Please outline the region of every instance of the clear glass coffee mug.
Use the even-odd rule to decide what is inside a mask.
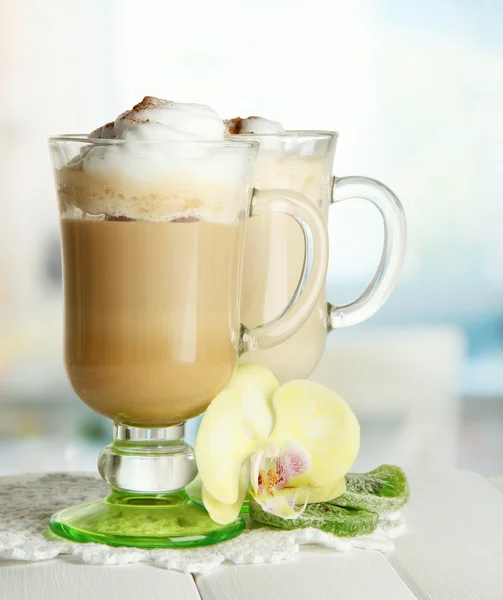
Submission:
[[[49,139],[61,218],[65,313],[65,366],[74,391],[89,407],[114,421],[114,441],[99,455],[99,472],[112,488],[106,499],[62,510],[51,518],[52,532],[75,540],[141,547],[186,547],[210,544],[235,536],[245,527],[242,518],[224,527],[213,522],[204,509],[190,500],[183,489],[197,474],[192,448],[184,442],[184,421],[201,413],[230,379],[241,354],[252,349],[265,349],[285,341],[306,321],[322,289],[328,262],[328,235],[320,212],[296,192],[271,190],[252,192],[251,181],[258,145],[250,140],[211,142],[126,142],[122,140],[93,140],[80,136],[63,136]],[[245,222],[276,212],[293,218],[303,232],[305,256],[313,259],[295,294],[282,307],[281,315],[262,326],[250,328],[240,322],[240,292]]]
[[[394,287],[404,259],[406,239],[406,224],[403,208],[394,193],[381,183],[364,177],[335,178],[332,173],[336,145],[338,134],[334,132],[293,131],[283,134],[241,134],[233,138],[253,140],[261,144],[253,181],[255,189],[275,187],[294,190],[306,196],[321,212],[328,223],[329,209],[332,204],[355,198],[367,199],[378,208],[383,218],[385,235],[381,259],[376,273],[364,293],[353,302],[340,307],[327,302],[324,290],[308,320],[292,337],[271,349],[253,351],[241,357],[241,362],[262,364],[270,368],[281,382],[310,376],[323,355],[327,334],[334,329],[355,325],[371,317],[384,303]],[[241,316],[245,323],[267,322],[280,312],[283,306],[294,293],[303,265],[302,235],[297,226],[280,215],[270,215],[250,222],[246,234],[243,272],[244,276],[241,300]]]

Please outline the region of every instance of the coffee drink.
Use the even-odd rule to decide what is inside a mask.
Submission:
[[[251,220],[247,226],[243,270],[244,275],[241,302],[241,319],[246,324],[266,322],[278,315],[294,294],[301,275],[304,259],[304,239],[300,229],[296,223],[282,215],[272,215]],[[283,148],[269,149],[262,144],[255,170],[254,185],[259,189],[273,187],[294,190],[303,194],[328,218],[328,200],[330,193],[330,180],[327,174],[327,156],[306,157],[293,154],[285,154]],[[324,351],[327,332],[327,312],[325,294],[323,290],[315,307],[305,324],[284,343],[269,349],[249,352],[241,357],[241,362],[263,364],[272,370],[281,382],[306,377],[313,371]]]
[[[176,424],[201,413],[230,379],[237,363],[240,331],[239,304],[243,223],[251,190],[244,175],[250,164],[242,159],[243,147],[232,143],[212,145],[211,140],[223,136],[224,125],[211,109],[197,105],[182,105],[149,98],[90,135],[90,143],[55,173],[61,214],[65,296],[65,349],[67,374],[76,393],[92,409],[116,421],[141,427],[161,427]],[[189,137],[196,120],[198,137],[209,137],[208,144],[171,143],[184,136]]]
[[[398,199],[389,188],[374,180],[363,177],[333,178],[332,171],[337,136],[337,132],[307,131],[285,131],[280,123],[259,117],[229,119],[226,123],[228,134],[259,142],[260,148],[253,183],[257,189],[272,187],[288,189],[302,193],[321,213],[327,223],[330,204],[356,198],[366,199],[378,209],[382,216],[385,231],[383,250],[377,272],[363,293],[353,302],[338,306],[329,303],[323,289],[307,321],[293,336],[273,348],[258,350],[248,353],[241,358],[242,362],[263,364],[271,369],[281,382],[309,377],[322,357],[325,347],[326,334],[334,329],[355,325],[371,317],[384,303],[393,289],[404,258],[406,227],[403,209]],[[295,294],[298,281],[303,272],[302,237],[299,227],[280,216],[273,215],[249,223],[246,239],[243,277],[242,319],[245,324],[267,321],[279,313],[285,302]]]

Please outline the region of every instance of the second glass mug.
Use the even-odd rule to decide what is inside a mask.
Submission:
[[[189,500],[183,489],[197,474],[193,451],[184,441],[184,421],[201,413],[231,377],[240,355],[251,349],[264,350],[284,341],[306,321],[323,287],[328,260],[328,236],[321,214],[296,192],[267,190],[252,192],[251,181],[258,145],[252,140],[228,140],[220,142],[129,142],[122,140],[95,140],[77,136],[61,136],[49,140],[61,217],[65,311],[65,359],[67,372],[76,394],[93,409],[114,421],[114,441],[101,453],[98,463],[100,474],[113,488],[104,500],[65,509],[51,517],[51,528],[56,533],[76,540],[142,547],[185,547],[214,543],[237,535],[245,527],[242,518],[224,527],[213,522],[201,507]],[[240,322],[239,301],[243,247],[243,224],[257,216],[280,212],[294,219],[304,233],[304,254],[313,258],[310,270],[304,260],[298,290],[285,303],[280,316],[261,326],[249,328]]]
[[[362,295],[353,302],[342,306],[336,306],[327,301],[323,290],[309,318],[301,328],[287,340],[273,348],[249,352],[240,359],[242,363],[258,363],[270,368],[281,383],[294,379],[305,378],[311,374],[323,355],[327,334],[334,329],[355,325],[369,318],[384,304],[395,284],[404,259],[406,238],[406,224],[403,208],[394,193],[381,183],[365,177],[346,177],[338,179],[332,176],[333,163],[338,134],[334,132],[314,131],[290,131],[283,134],[241,134],[233,137],[240,139],[250,139],[260,143],[260,148],[253,181],[255,189],[280,188],[294,190],[304,195],[318,208],[327,223],[331,204],[350,199],[359,198],[368,200],[380,210],[384,224],[384,243],[380,263],[372,280]],[[285,304],[294,294],[302,269],[304,257],[301,232],[295,224],[280,215],[272,215],[250,221],[247,227],[244,258],[241,315],[245,323],[264,323],[279,314]]]

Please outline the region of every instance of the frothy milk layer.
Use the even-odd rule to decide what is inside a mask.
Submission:
[[[324,157],[313,156],[309,157],[285,154],[278,152],[261,149],[256,164],[253,181],[254,187],[258,189],[276,188],[293,190],[305,195],[319,210],[323,208],[321,200],[325,198],[330,180],[330,173],[326,167],[326,161]]]
[[[244,160],[243,153],[249,154],[248,149],[238,145],[211,143],[224,141],[225,126],[222,120],[210,107],[196,104],[183,104],[147,97],[130,111],[124,112],[114,121],[96,129],[89,136],[90,144],[56,173],[62,217],[100,216],[121,217],[137,220],[166,221],[183,218],[194,218],[230,224],[239,219],[246,208],[244,204],[246,195],[243,191],[251,158]]]
[[[140,177],[139,161],[131,160],[129,172],[120,169],[91,172],[70,166],[60,169],[56,174],[62,218],[80,218],[84,216],[96,216],[123,217],[135,220],[156,221],[167,221],[184,218],[191,218],[222,223],[232,223],[239,219],[246,208],[245,203],[247,197],[243,189],[245,177],[241,160],[235,160],[236,164],[230,166],[236,171],[227,178],[220,178],[211,172],[211,164],[219,162],[209,160],[199,168],[192,164],[181,165],[178,159],[179,169],[175,169],[173,163],[164,177]],[[234,163],[226,155],[225,163]]]
[[[229,119],[224,122],[229,134],[269,134],[284,133],[285,131],[281,123],[260,117],[256,116],[251,116],[244,119],[238,117],[231,119]]]
[[[256,116],[250,116],[246,118],[235,117],[224,121],[229,135],[239,135],[248,136],[260,142],[259,156],[254,175],[254,187],[261,189],[270,188],[292,189],[305,195],[316,205],[320,206],[319,198],[325,193],[329,173],[325,173],[326,153],[316,153],[316,140],[310,137],[286,131],[280,122]]]
[[[216,140],[223,139],[225,131],[224,123],[215,111],[208,106],[199,104],[187,103],[178,103],[147,96],[141,102],[134,106],[132,110],[126,111],[117,117],[114,121],[96,129],[89,136],[90,138],[105,139],[142,140],[186,141],[203,140]]]

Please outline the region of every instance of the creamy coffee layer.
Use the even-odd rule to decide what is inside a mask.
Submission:
[[[126,222],[75,220],[62,220],[62,237],[64,253],[65,319],[65,352],[67,373],[74,389],[80,398],[94,410],[112,419],[134,425],[155,427],[171,425],[200,414],[228,381],[236,365],[239,336],[238,294],[240,267],[241,226],[199,222]]]
[[[251,219],[246,228],[243,270],[243,284],[241,298],[241,319],[246,325],[267,322],[276,317],[287,306],[294,294],[300,278],[304,261],[304,241],[302,232],[293,220],[283,215],[271,215],[266,218]],[[297,378],[306,377],[312,372],[324,350],[326,335],[326,305],[325,294],[323,291],[315,308],[306,322],[295,334],[278,346],[265,350],[247,352],[241,356],[240,363],[261,364],[271,369],[281,383]],[[260,150],[255,172],[254,186],[260,189],[275,188],[289,189],[303,194],[328,218],[328,198],[330,186],[330,171],[325,158],[316,156],[311,157],[289,156]]]

